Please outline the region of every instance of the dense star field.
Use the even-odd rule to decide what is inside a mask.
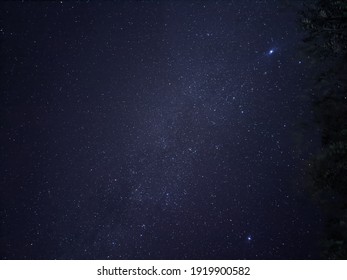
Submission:
[[[0,3],[1,110],[0,145],[1,149],[0,204],[1,213],[0,254],[2,259],[283,259],[317,258],[321,215],[303,189],[305,163],[320,143],[315,130],[300,130],[302,123],[312,121],[309,101],[301,96],[310,87],[310,72],[305,56],[300,55],[298,45],[301,38],[295,12],[278,1],[237,1],[204,1],[30,2],[4,2]]]

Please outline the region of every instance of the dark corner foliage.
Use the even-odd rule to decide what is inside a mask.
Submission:
[[[347,259],[347,82],[347,1],[334,1],[325,0],[321,1],[314,1],[306,5],[301,14],[301,23],[306,33],[304,40],[303,50],[309,56],[314,67],[325,70],[318,73],[315,87],[312,93],[314,116],[321,132],[322,151],[312,159],[310,171],[312,180],[310,186],[314,198],[323,205],[327,215],[326,231],[322,243],[323,257],[331,259]]]

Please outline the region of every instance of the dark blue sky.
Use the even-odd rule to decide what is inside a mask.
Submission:
[[[0,255],[4,259],[302,259],[318,257],[318,239],[320,232],[320,214],[304,191],[307,160],[319,145],[318,137],[314,130],[302,129],[302,124],[311,121],[309,98],[305,98],[310,87],[312,76],[304,58],[298,51],[301,38],[295,12],[277,1],[188,1],[46,2],[9,2],[0,4],[1,108],[0,146],[1,150],[1,224]]]

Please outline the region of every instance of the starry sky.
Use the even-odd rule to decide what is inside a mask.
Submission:
[[[318,259],[318,241],[321,230],[321,213],[304,192],[305,166],[310,156],[319,146],[319,138],[314,129],[300,129],[302,123],[312,120],[309,100],[302,97],[310,88],[311,71],[297,49],[302,36],[299,31],[296,12],[276,0],[228,1],[100,1],[1,2],[0,7],[0,122],[0,192],[0,255],[3,259]]]

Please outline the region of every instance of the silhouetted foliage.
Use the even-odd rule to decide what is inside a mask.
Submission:
[[[304,40],[304,51],[319,72],[313,96],[313,108],[315,117],[322,134],[322,151],[312,161],[310,172],[312,180],[311,188],[313,196],[323,205],[327,215],[326,233],[322,245],[322,253],[324,258],[335,259],[347,259],[347,82],[347,69],[346,65],[347,57],[347,1],[333,1],[324,0],[313,2],[301,12],[301,24],[307,35]]]

